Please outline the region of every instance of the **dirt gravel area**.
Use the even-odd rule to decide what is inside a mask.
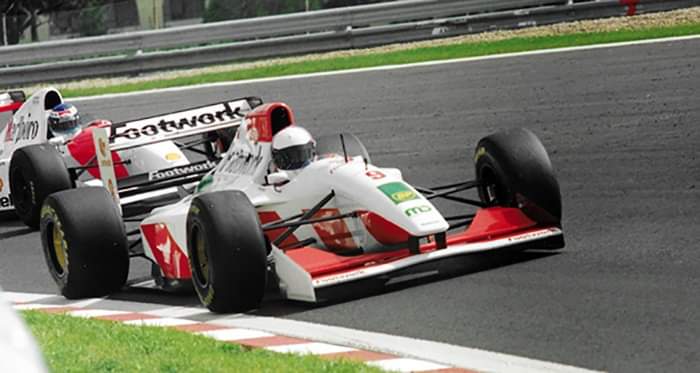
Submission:
[[[251,62],[227,64],[200,68],[165,71],[136,76],[90,79],[71,82],[60,83],[56,85],[59,89],[73,89],[103,87],[132,83],[171,79],[181,77],[197,76],[203,74],[233,71],[299,62],[329,59],[333,58],[366,55],[376,53],[398,51],[417,48],[489,41],[497,41],[517,37],[527,37],[550,36],[566,34],[594,32],[604,32],[626,30],[640,30],[648,28],[700,23],[700,7],[694,7],[680,10],[639,15],[593,20],[578,21],[512,30],[494,31],[441,39],[407,43],[392,44],[380,47],[337,51],[282,58],[277,58]],[[22,88],[30,93],[40,86],[31,86]]]

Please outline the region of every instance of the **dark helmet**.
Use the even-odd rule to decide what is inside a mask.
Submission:
[[[51,132],[54,136],[61,136],[67,138],[71,138],[81,131],[80,122],[80,117],[77,109],[74,105],[67,103],[63,103],[56,106],[50,111],[48,119],[48,125]]]

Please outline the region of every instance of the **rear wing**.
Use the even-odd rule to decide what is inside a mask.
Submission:
[[[10,91],[8,92],[0,93],[0,112],[6,112],[11,111],[13,112],[19,109],[26,99],[26,94],[22,91]]]
[[[110,127],[93,127],[93,138],[97,163],[100,171],[100,178],[121,210],[120,198],[124,198],[124,203],[129,203],[126,198],[168,188],[198,181],[202,176],[215,167],[216,162],[212,159],[160,170],[152,170],[145,174],[135,175],[116,181],[112,151],[119,151],[166,141],[170,141],[227,128],[234,128],[240,125],[248,112],[261,104],[262,100],[256,97],[247,97],[158,116],[115,124]],[[209,141],[205,140],[194,141],[195,144]]]
[[[190,109],[184,111],[121,123],[113,124],[111,128],[110,139],[110,150],[117,151],[185,137],[240,125],[247,112],[263,102],[257,97],[248,97]]]

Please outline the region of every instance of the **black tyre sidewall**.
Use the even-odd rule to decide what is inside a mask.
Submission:
[[[256,210],[244,193],[237,191],[224,191],[202,194],[194,199],[190,208],[187,219],[187,249],[193,280],[193,285],[202,303],[213,312],[223,313],[234,312],[244,312],[258,307],[264,294],[267,276],[267,256],[264,236]],[[194,236],[193,229],[199,229],[205,241],[205,248],[208,258],[208,279],[207,283],[198,277],[197,258],[193,242]]]
[[[478,187],[480,198],[485,202],[489,202],[484,185],[486,170],[490,170],[497,180],[498,200],[496,204],[501,206],[521,208],[527,216],[539,223],[560,225],[562,213],[560,187],[552,169],[551,162],[543,145],[535,135],[528,130],[519,128],[499,132],[481,139],[476,148],[474,156],[477,180],[483,184]]]
[[[46,144],[40,144],[20,148],[13,153],[9,171],[10,185],[15,212],[26,225],[36,229],[39,225],[39,216],[44,199],[52,193],[73,188],[73,183],[61,155],[53,146]],[[31,191],[31,199],[23,202],[19,200],[21,194],[20,190],[24,187],[21,183],[26,183]],[[18,173],[22,175],[22,182],[15,177]]]
[[[43,251],[48,268],[62,295],[69,299],[104,296],[119,290],[125,283],[128,275],[129,259],[125,229],[118,210],[109,193],[102,187],[86,187],[53,194],[47,198],[41,211],[40,225]],[[67,247],[68,267],[64,274],[60,275],[54,266],[52,258],[51,224],[60,224]]]

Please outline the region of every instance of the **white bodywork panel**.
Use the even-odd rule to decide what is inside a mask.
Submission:
[[[47,124],[48,112],[45,108],[45,104],[47,100],[52,101],[57,100],[59,104],[63,101],[62,97],[58,91],[52,88],[46,88],[37,92],[28,99],[13,115],[11,120],[0,133],[0,211],[9,210],[13,209],[10,196],[9,174],[9,166],[12,155],[17,148],[30,145],[48,142],[48,126]]]

